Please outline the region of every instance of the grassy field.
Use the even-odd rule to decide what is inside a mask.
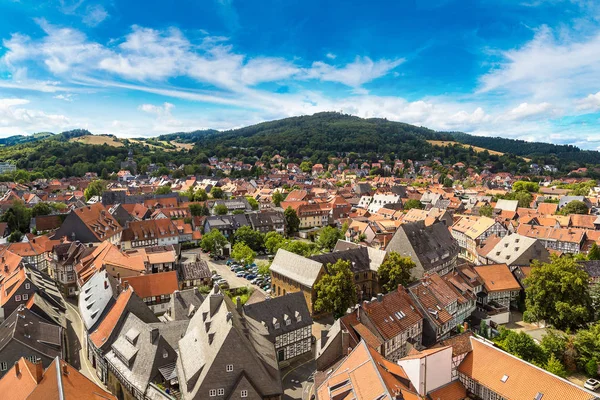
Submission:
[[[99,135],[86,135],[88,136],[83,136],[75,138],[70,139],[70,141],[76,142],[93,145],[101,145],[106,144],[110,146],[117,147],[123,147],[124,145],[119,141],[112,137]]]
[[[174,146],[175,146],[180,150],[191,150],[194,146],[193,144],[187,143],[182,143],[174,141],[171,141],[167,143],[169,143]]]
[[[435,146],[443,147],[453,145],[458,145],[467,148],[472,147],[475,152],[483,152],[487,150],[491,155],[496,155],[500,156],[504,155],[504,153],[476,146],[461,143],[454,141],[427,140],[427,142]],[[528,162],[532,160],[527,158],[522,158]]]

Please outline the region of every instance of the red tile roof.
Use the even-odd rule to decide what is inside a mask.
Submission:
[[[176,271],[166,272],[132,277],[122,278],[122,282],[128,282],[129,284],[134,290],[138,296],[142,298],[155,297],[162,295],[171,295],[176,290],[178,290],[178,280]]]

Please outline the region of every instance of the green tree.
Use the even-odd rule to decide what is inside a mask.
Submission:
[[[172,192],[171,186],[167,184],[157,188],[157,191],[156,189],[155,194],[161,195],[168,194]]]
[[[333,313],[335,319],[343,316],[348,308],[357,302],[356,286],[353,281],[353,274],[350,267],[350,262],[345,260],[340,259],[336,263],[327,265],[326,272],[319,281],[315,284],[316,300],[314,304],[315,312]]]
[[[18,231],[14,231],[7,237],[8,242],[13,243],[19,242],[21,241],[23,237],[23,233],[17,230]]]
[[[410,199],[406,201],[403,206],[403,209],[407,211],[414,208],[418,209],[422,209],[423,207],[422,203],[419,200],[415,199]]]
[[[551,354],[548,359],[547,363],[544,367],[547,371],[553,374],[562,378],[567,378],[568,374],[565,368],[560,360],[553,354]]]
[[[583,202],[578,200],[574,200],[566,204],[559,212],[558,210],[558,214],[564,215],[575,214],[588,214],[589,212],[587,205]]]
[[[234,243],[244,243],[256,252],[264,250],[264,235],[261,233],[252,229],[250,226],[243,226],[238,228],[234,234]]]
[[[443,180],[443,186],[449,188],[453,187],[453,182],[451,178],[445,177]]]
[[[304,257],[308,257],[315,254],[319,252],[316,244],[302,241],[298,240],[286,240],[281,247],[282,248],[293,253],[304,256]]]
[[[342,238],[343,236],[340,230],[334,227],[327,226],[320,229],[319,236],[317,242],[320,247],[327,250],[332,251],[336,244],[338,240]]]
[[[232,253],[232,258],[240,262],[245,262],[243,263],[249,264],[253,262],[256,256],[256,254],[249,246],[242,242],[238,242],[233,246]]]
[[[270,273],[270,268],[271,264],[270,262],[268,263],[264,263],[259,265],[258,268],[258,274],[268,276]]]
[[[564,257],[560,258],[553,256],[549,263],[535,263],[530,275],[525,281],[526,285],[526,310],[524,317],[530,321],[545,321],[558,329],[575,329],[584,325],[590,320],[591,314],[589,310],[591,306],[591,300],[588,285],[588,274],[570,257]]]
[[[284,199],[284,197],[282,193],[280,192],[274,192],[272,196],[272,201],[275,205],[275,206],[279,207]]]
[[[223,190],[219,187],[216,187],[216,186],[211,189],[210,193],[213,199],[220,199],[224,198],[224,194]]]
[[[312,163],[308,161],[303,161],[300,165],[300,169],[305,173],[310,173],[312,170]]]
[[[272,231],[267,233],[264,238],[265,247],[268,252],[272,254],[275,254],[279,248],[283,245],[285,240],[282,235],[276,232]]]
[[[38,202],[40,203],[35,204],[31,210],[31,213],[32,217],[42,216],[51,214],[52,210],[51,206],[47,203],[43,202]]]
[[[289,207],[284,211],[284,215],[286,230],[286,234],[289,236],[299,231],[300,221],[296,212],[293,208]]]
[[[217,215],[225,215],[228,213],[228,209],[226,205],[222,204],[218,204],[214,206],[214,213]]]
[[[193,203],[189,206],[192,217],[193,216],[205,216],[209,215],[209,211],[207,206],[206,208],[206,205],[198,203]]]
[[[574,346],[578,356],[577,365],[578,363],[579,368],[585,371],[591,376],[596,376],[592,372],[597,371],[597,365],[600,355],[600,322],[597,322],[586,329],[581,329],[576,333],[574,341]]]
[[[378,269],[379,283],[386,294],[397,289],[399,285],[406,286],[412,282],[412,270],[416,265],[410,257],[402,257],[399,253],[391,251],[387,256],[385,260]]]
[[[201,189],[196,190],[194,194],[194,201],[206,201],[208,198],[208,196],[205,190],[201,188]]]
[[[528,181],[517,181],[513,184],[512,188],[514,192],[521,191],[531,192],[535,193],[539,191],[539,186],[537,183]]]
[[[106,188],[106,182],[101,180],[94,180],[89,183],[87,187],[84,191],[84,195],[87,202],[89,199],[95,196],[101,196],[104,191]]]
[[[493,208],[488,204],[487,204],[479,208],[479,215],[491,218],[493,215]]]
[[[600,260],[600,249],[595,242],[593,244],[589,252],[588,253],[587,259],[590,260]]]
[[[248,202],[254,211],[259,209],[259,205],[258,201],[254,198],[250,196],[246,196],[246,198]]]
[[[29,232],[29,228],[31,217],[31,209],[26,208],[23,201],[15,200],[12,205],[0,218],[1,222],[6,222],[9,230],[13,232],[19,231],[21,233],[25,232]]]
[[[217,229],[213,229],[212,231],[204,235],[201,241],[201,247],[206,250],[212,253],[218,253],[226,246],[228,242],[224,235]]]
[[[542,365],[546,362],[546,356],[540,345],[538,345],[530,335],[524,332],[517,332],[501,327],[499,336],[495,340],[497,345],[504,350],[526,361],[536,363]]]
[[[562,360],[564,354],[567,348],[568,340],[566,335],[558,331],[552,329],[548,329],[545,334],[542,338],[540,345],[545,353],[549,355],[552,355],[558,359],[558,360]]]

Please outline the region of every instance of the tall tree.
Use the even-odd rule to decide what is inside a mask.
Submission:
[[[216,187],[216,186],[212,188],[210,192],[211,196],[215,199],[220,199],[224,198],[224,194],[223,190],[219,187]]]
[[[558,213],[562,215],[577,214],[588,214],[589,210],[587,206],[584,202],[577,200],[573,200],[564,206]]]
[[[249,226],[243,226],[238,228],[234,234],[234,243],[244,243],[254,251],[256,252],[264,250],[264,235],[260,232],[254,230]]]
[[[201,241],[201,247],[206,250],[212,253],[219,252],[226,246],[228,242],[224,235],[219,231],[217,229],[213,229],[212,231],[204,235]]]
[[[253,262],[255,258],[256,254],[250,247],[243,242],[237,242],[233,247],[232,252],[232,256],[235,260],[249,264]]]
[[[588,276],[580,267],[572,257],[564,257],[560,258],[553,256],[549,263],[536,263],[532,269],[530,276],[525,280],[526,286],[526,311],[524,317],[530,321],[545,321],[558,329],[575,329],[585,325],[592,317],[590,310],[592,302],[589,291]]]
[[[357,300],[356,287],[353,281],[353,274],[350,267],[350,262],[345,260],[340,259],[336,263],[327,265],[325,273],[315,286],[316,296],[314,307],[317,312],[333,313],[335,319],[343,316],[348,308],[356,303]]]
[[[334,227],[327,226],[320,229],[319,236],[317,242],[320,247],[327,250],[332,251],[336,244],[338,240],[342,238],[342,234],[340,230]]]
[[[493,213],[493,208],[488,204],[487,204],[479,208],[479,214],[480,216],[484,216],[490,218],[492,217]]]
[[[421,209],[423,208],[423,206],[421,202],[419,200],[415,199],[409,199],[404,203],[403,208],[405,210],[409,210],[414,208]]]
[[[589,252],[588,253],[587,259],[590,260],[600,260],[600,249],[595,242],[593,244]]]
[[[84,191],[84,194],[86,201],[95,196],[100,196],[106,188],[106,182],[101,180],[93,180],[93,181],[89,183],[87,187]]]
[[[284,199],[284,195],[280,192],[274,192],[272,196],[272,201],[275,205],[275,206],[279,207]]]
[[[391,251],[387,256],[385,260],[378,269],[379,283],[386,294],[397,289],[398,285],[405,286],[412,282],[412,270],[416,265],[410,257],[402,257],[399,253]]]
[[[283,245],[285,239],[284,239],[282,235],[276,232],[272,231],[265,234],[264,241],[265,247],[270,254],[275,254],[279,248]]]
[[[154,192],[157,194],[161,195],[168,194],[172,192],[171,186],[167,184],[162,186],[161,186]]]
[[[289,236],[299,231],[300,221],[296,212],[293,208],[289,207],[284,211],[284,216],[286,228],[286,234]]]
[[[214,211],[216,215],[225,215],[228,213],[228,209],[226,205],[222,204],[218,204],[214,206]]]
[[[251,196],[246,196],[246,198],[248,202],[254,211],[259,209],[259,204],[257,200]]]

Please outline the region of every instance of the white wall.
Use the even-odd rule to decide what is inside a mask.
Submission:
[[[420,395],[423,396],[432,391],[451,382],[452,378],[452,348],[449,347],[418,359],[413,359],[399,360],[398,363],[405,371],[411,382],[419,392]]]

